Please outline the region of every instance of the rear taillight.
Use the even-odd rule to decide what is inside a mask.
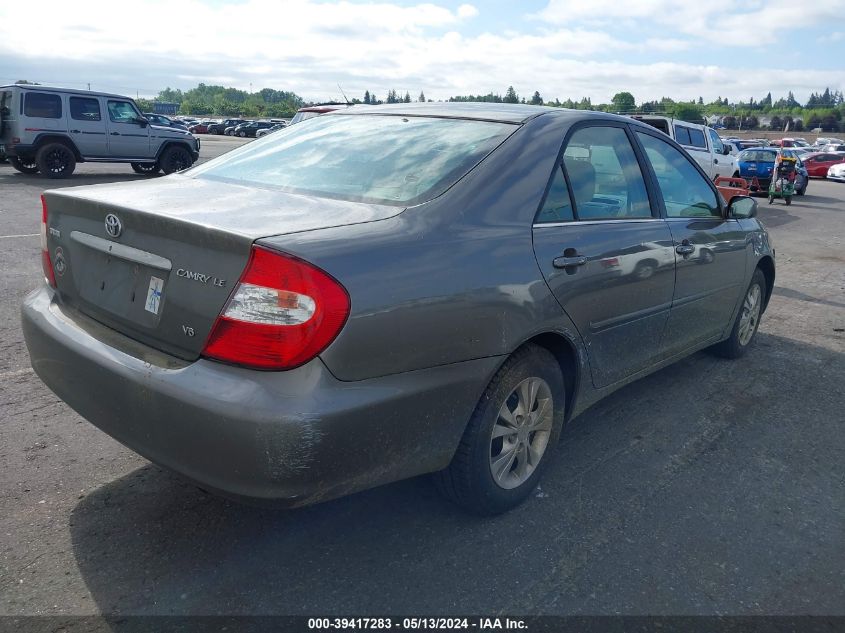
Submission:
[[[47,243],[47,228],[48,214],[47,205],[43,195],[41,196],[42,208],[42,214],[40,234],[41,248],[41,257],[43,273],[47,284],[54,288],[57,287],[54,269],[51,261]]]
[[[213,359],[264,370],[281,370],[292,369],[313,359],[331,343],[340,331],[349,315],[350,301],[346,290],[331,276],[303,260],[261,247],[254,246],[244,274],[214,325],[202,355]]]

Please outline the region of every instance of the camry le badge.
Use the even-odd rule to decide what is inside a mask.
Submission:
[[[116,215],[112,214],[108,214],[105,218],[105,229],[108,235],[113,238],[116,238],[120,236],[122,232],[122,223]]]

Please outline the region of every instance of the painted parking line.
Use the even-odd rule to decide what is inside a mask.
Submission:
[[[6,235],[0,235],[0,239],[11,238],[12,238],[35,237],[41,235],[38,233],[34,234],[28,234]]]

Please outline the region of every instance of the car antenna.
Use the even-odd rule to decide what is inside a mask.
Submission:
[[[341,87],[339,83],[337,85],[347,105],[350,106],[352,105],[349,101]]]

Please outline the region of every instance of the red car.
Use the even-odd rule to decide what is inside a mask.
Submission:
[[[821,152],[805,155],[802,159],[810,177],[825,178],[828,170],[832,165],[840,163],[845,163],[845,152],[841,153]]]
[[[198,134],[204,134],[208,133],[208,127],[210,124],[210,122],[202,122],[194,125],[188,128],[191,133]]]

